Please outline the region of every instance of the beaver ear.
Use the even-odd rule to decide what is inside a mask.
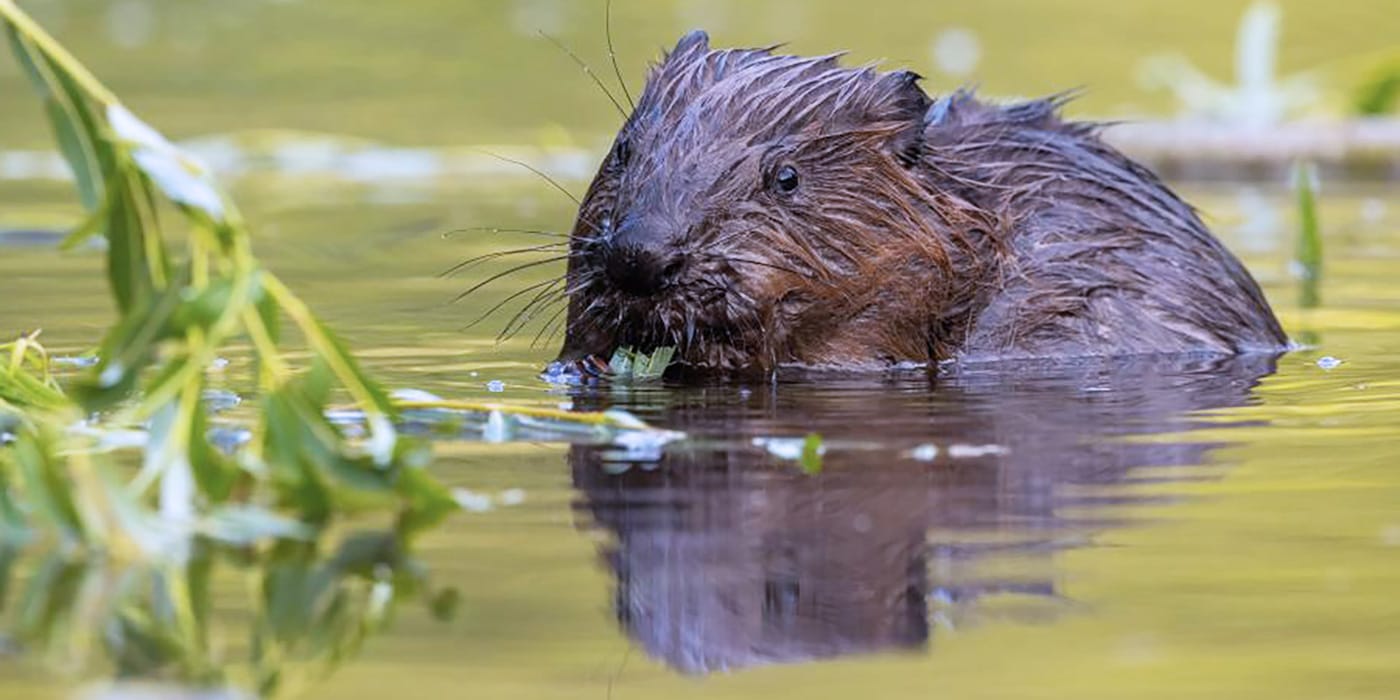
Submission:
[[[667,54],[667,60],[683,58],[696,54],[701,54],[709,52],[709,36],[704,30],[693,30],[682,37],[672,51]]]
[[[907,167],[911,167],[921,159],[924,143],[925,115],[931,103],[930,99],[918,84],[922,76],[912,71],[904,70],[884,75],[881,80],[887,96],[884,107],[887,112],[883,118],[902,124],[891,140],[889,146],[897,158]]]

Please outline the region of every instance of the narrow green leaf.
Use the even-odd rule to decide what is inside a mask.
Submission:
[[[71,539],[81,541],[86,539],[88,534],[73,498],[73,492],[63,460],[56,455],[54,437],[40,427],[20,432],[17,442],[11,447],[26,502],[42,517]]]
[[[71,611],[78,597],[85,572],[82,564],[65,560],[61,555],[46,556],[32,575],[16,608],[18,614],[13,629],[20,637],[47,640],[56,630],[56,626],[65,614]]]
[[[209,443],[207,436],[209,428],[204,402],[200,401],[195,407],[188,437],[190,464],[201,495],[207,504],[219,504],[228,500],[242,473],[232,461]]]
[[[112,104],[107,107],[106,118],[115,136],[130,148],[133,159],[161,192],[172,201],[197,211],[215,223],[225,221],[226,207],[208,169],[192,157],[178,149],[163,136],[120,104]]]
[[[813,475],[820,473],[823,468],[823,458],[825,451],[822,435],[815,433],[811,433],[804,439],[801,456],[799,461],[802,469],[806,474]]]
[[[255,298],[255,304],[260,318],[274,346],[281,341],[281,311],[275,299],[262,286],[258,285]]]
[[[439,524],[449,515],[461,509],[449,490],[424,470],[417,468],[404,468],[400,474],[396,488],[406,502],[406,506],[399,516],[398,526],[406,537]]]
[[[62,70],[51,62],[27,39],[19,35],[14,26],[6,24],[9,42],[26,75],[43,100],[45,114],[53,130],[61,153],[71,170],[83,207],[89,211],[96,211],[102,198],[102,162],[97,156],[94,142],[101,138],[87,108],[87,98],[79,92],[68,89],[72,81],[65,81]]]
[[[206,331],[223,315],[236,315],[242,312],[240,307],[244,300],[242,297],[235,298],[234,293],[235,281],[230,278],[225,277],[212,280],[202,289],[187,288],[187,292],[171,318],[171,333],[183,334],[194,328]]]
[[[102,195],[100,179],[93,171],[97,166],[91,154],[91,147],[75,122],[76,118],[67,106],[55,99],[45,100],[45,111],[55,135],[61,153],[68,164],[73,175],[79,198],[85,210],[92,212],[98,209]]]
[[[74,392],[80,403],[88,411],[104,410],[129,396],[135,388],[139,374],[154,358],[158,343],[174,335],[171,319],[181,304],[181,285],[175,284],[168,287],[138,314],[123,315],[104,340],[99,353],[101,359],[90,375],[74,385]]]
[[[367,394],[372,403],[370,407],[387,417],[394,418],[399,413],[386,392],[362,370],[354,356],[334,332],[333,332],[318,319],[312,319],[315,329],[323,338],[330,350],[323,359],[333,368],[338,365],[345,368],[350,372],[350,377],[341,377],[342,381],[352,381],[358,383]]]
[[[154,285],[150,277],[149,268],[146,257],[145,233],[124,168],[111,176],[115,192],[109,203],[109,215],[105,229],[109,244],[107,260],[109,281],[120,312],[125,315],[130,313],[149,297]]]
[[[75,228],[67,234],[57,247],[62,251],[70,251],[75,249],[95,237],[103,234],[106,229],[110,210],[105,200]]]
[[[54,89],[40,70],[39,65],[34,56],[34,50],[26,39],[22,37],[15,26],[5,21],[5,26],[8,42],[17,62],[34,90],[43,98],[49,98],[53,95]]]
[[[1323,245],[1316,201],[1316,170],[1311,164],[1299,163],[1294,167],[1294,184],[1296,196],[1299,231],[1295,253],[1298,272],[1301,280],[1300,305],[1304,308],[1312,308],[1320,305],[1320,286],[1323,264]]]
[[[0,614],[6,610],[9,599],[10,587],[14,580],[15,565],[20,556],[20,549],[12,544],[0,541]]]

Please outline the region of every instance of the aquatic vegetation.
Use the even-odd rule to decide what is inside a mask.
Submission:
[[[820,473],[823,468],[823,458],[828,451],[823,438],[819,433],[810,433],[804,437],[765,437],[753,438],[751,442],[754,446],[761,447],[773,456],[786,461],[796,462],[803,472],[811,475]]]
[[[1379,116],[1394,113],[1400,106],[1400,56],[1394,56],[1375,67],[1356,89],[1352,101],[1353,112],[1365,116]]]
[[[663,347],[656,349],[650,353],[640,352],[630,348],[620,348],[614,352],[609,364],[613,378],[624,381],[643,382],[659,380],[673,360],[675,347]]]
[[[68,246],[99,235],[107,239],[109,282],[120,317],[97,352],[98,361],[61,389],[35,333],[1,347],[11,358],[0,369],[0,401],[22,417],[14,433],[18,447],[0,457],[12,466],[5,481],[17,501],[57,499],[46,521],[75,542],[102,548],[108,536],[139,520],[156,519],[164,533],[214,535],[195,526],[230,508],[265,507],[271,535],[295,531],[294,525],[324,526],[340,514],[388,510],[410,531],[431,525],[458,506],[449,492],[423,471],[429,454],[425,442],[404,437],[396,426],[411,409],[419,422],[518,426],[534,439],[587,434],[604,441],[617,432],[649,429],[631,417],[436,400],[394,400],[362,370],[350,352],[295,294],[253,256],[247,231],[237,210],[204,167],[135,116],[91,74],[9,0],[0,0],[0,12],[10,44],[39,96],[64,156],[68,160],[89,219],[68,237]],[[247,342],[257,369],[258,417],[242,449],[232,454],[211,445],[206,372],[234,342]],[[142,449],[140,469],[132,477],[100,453],[103,430],[128,430],[127,446]],[[281,336],[287,320],[310,351],[310,367],[298,371],[287,358]],[[75,501],[44,484],[86,483],[71,472],[92,467],[94,490]],[[660,351],[637,361],[628,376],[648,378],[664,369],[670,353]],[[68,428],[89,415],[101,415],[101,425],[78,432]],[[162,538],[146,538],[154,546],[137,548],[150,555],[170,553]]]
[[[1317,181],[1316,169],[1310,164],[1300,163],[1295,166],[1293,177],[1299,229],[1295,253],[1294,267],[1295,275],[1301,280],[1300,307],[1313,308],[1320,304],[1319,286],[1322,277],[1323,261],[1323,244],[1318,216],[1316,195]]]
[[[1240,21],[1235,50],[1235,84],[1223,83],[1209,76],[1182,54],[1157,55],[1144,61],[1140,69],[1140,82],[1149,87],[1169,90],[1177,97],[1183,114],[1251,126],[1266,126],[1274,124],[1315,103],[1318,93],[1315,78],[1308,74],[1279,77],[1276,69],[1279,39],[1280,11],[1276,3],[1257,0],[1246,11]]]
[[[9,635],[55,666],[93,675],[166,682],[199,687],[244,687],[266,697],[287,693],[319,678],[354,655],[365,639],[390,621],[398,604],[418,599],[436,619],[453,617],[459,593],[454,588],[434,589],[427,580],[425,568],[411,556],[394,530],[368,530],[315,541],[286,540],[265,549],[249,549],[201,541],[193,548],[187,561],[179,564],[75,558],[57,550],[20,558],[18,550],[0,546],[0,590],[12,590]],[[246,576],[250,609],[233,616],[215,606],[215,583],[229,571]]]
[[[53,508],[33,512],[72,541],[104,549],[134,522],[158,517],[162,532],[192,534],[198,516],[241,504],[270,503],[294,520],[323,525],[339,510],[389,509],[410,522],[430,525],[455,507],[449,495],[421,470],[427,454],[423,445],[400,438],[393,424],[398,411],[339,341],[286,286],[254,258],[243,220],[206,170],[129,111],[79,63],[8,0],[0,8],[10,45],[43,104],[61,151],[71,167],[88,220],[69,236],[67,246],[101,235],[107,240],[108,281],[120,317],[100,346],[97,365],[81,374],[63,395],[51,381],[43,394],[12,365],[5,382],[26,392],[6,391],[7,400],[31,412],[17,434],[17,447],[5,457],[16,502],[53,502]],[[207,441],[206,371],[225,347],[242,339],[252,345],[262,409],[248,449],[236,455],[222,454]],[[108,426],[144,426],[147,430],[139,472],[131,478],[64,428],[96,412]],[[345,395],[363,415],[367,434],[354,441],[327,421],[323,413],[337,395]],[[283,319],[289,320],[311,350],[311,369],[293,370],[280,344]],[[148,555],[170,554],[165,538],[135,537],[136,549]],[[35,349],[32,339],[14,347],[21,357]],[[77,483],[76,494],[50,485]]]
[[[50,409],[64,405],[67,401],[52,373],[48,354],[38,340],[40,333],[36,330],[9,343],[0,344],[0,413],[9,412],[17,415],[20,410],[29,408]]]

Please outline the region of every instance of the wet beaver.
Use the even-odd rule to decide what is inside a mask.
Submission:
[[[1239,261],[1210,234],[1194,211],[1147,170],[1099,140],[1095,125],[1060,119],[1061,97],[994,107],[963,91],[935,100],[925,94],[915,73],[841,67],[837,56],[795,57],[764,49],[711,51],[705,32],[685,36],[651,71],[645,89],[582,202],[569,247],[567,321],[561,362],[608,355],[619,347],[675,346],[679,362],[703,368],[770,370],[784,364],[867,368],[895,363],[1201,351],[1221,353],[1280,350],[1288,341],[1258,286]]]

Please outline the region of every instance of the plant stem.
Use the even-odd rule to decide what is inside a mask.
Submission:
[[[15,27],[22,34],[26,36],[55,63],[62,67],[91,97],[105,106],[121,102],[73,56],[11,0],[0,0],[0,17]]]

